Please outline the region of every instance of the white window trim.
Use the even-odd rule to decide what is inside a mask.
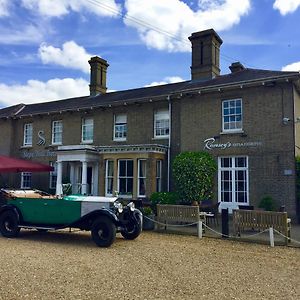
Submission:
[[[236,156],[224,156],[218,157],[218,202],[223,203],[229,203],[245,205],[249,205],[250,201],[249,200],[249,157],[244,155],[240,155]],[[247,202],[237,202],[236,200],[235,185],[235,172],[232,172],[233,176],[232,177],[232,201],[230,202],[225,202],[221,201],[221,171],[223,171],[224,170],[246,170],[247,190]],[[221,168],[221,158],[231,158],[234,163],[231,168]],[[246,158],[246,163],[247,167],[235,167],[235,158],[239,158],[240,157]]]
[[[93,143],[94,139],[94,119],[92,118],[83,118],[82,121],[81,139],[81,143]],[[91,120],[92,122],[93,131],[93,135],[92,139],[88,140],[84,140],[84,127],[86,127],[85,122],[86,121],[88,120]]]
[[[170,134],[170,127],[169,112],[166,108],[166,110],[158,110],[154,112],[154,123],[153,127],[154,131],[154,139],[168,139]],[[168,115],[169,125],[169,134],[163,135],[156,135],[156,123],[158,115],[161,115],[159,114],[164,114]]]
[[[33,127],[32,123],[26,123],[25,125],[24,123],[23,134],[23,146],[27,147],[31,147],[32,146],[33,134]],[[31,143],[26,142],[26,136],[27,138],[26,131],[27,125],[28,127],[30,124],[31,130]]]
[[[21,172],[21,189],[30,189],[32,184],[32,172]],[[30,184],[31,182],[30,186],[24,186],[24,177],[26,173],[26,176],[30,176]]]
[[[55,168],[54,169],[53,171],[50,171],[49,182],[49,189],[56,189],[56,182],[54,186],[51,185],[53,180],[52,181],[53,176],[56,176],[57,179],[57,162],[50,162],[49,165]]]
[[[132,178],[133,182],[134,180],[134,173],[133,171],[133,176],[131,177],[125,176],[127,177],[122,177],[118,176],[120,175],[120,161],[132,161],[133,163],[133,169],[134,167],[134,160],[132,159],[119,159],[118,162],[118,169],[117,180],[117,184],[118,190],[117,188],[119,195],[123,198],[132,198],[134,193],[133,189],[132,192],[132,194],[127,194],[129,195],[123,194],[121,194],[120,191],[120,178]],[[127,170],[127,163],[126,165],[126,172]],[[127,176],[127,171],[126,174]],[[133,186],[134,188],[134,183]]]
[[[113,193],[108,193],[107,191],[108,183],[108,179],[112,178],[113,182],[114,180],[114,162],[115,164],[114,160],[108,159],[107,159],[105,163],[105,195],[108,196],[113,196]],[[108,176],[108,163],[109,161],[113,162],[113,174],[112,176]]]
[[[52,135],[51,144],[54,145],[62,145],[63,135],[63,124],[62,120],[54,120],[56,121],[52,121]],[[54,142],[54,124],[57,123],[60,122],[61,124],[61,136],[62,134],[61,141],[59,142]]]
[[[161,192],[162,190],[162,160],[157,160],[156,162],[156,192]],[[159,163],[159,175],[161,176],[157,176],[158,175],[157,172],[157,166]],[[157,185],[157,184],[159,178],[159,185]]]
[[[128,130],[127,125],[127,114],[122,114],[123,113],[119,114],[114,114],[114,118],[113,133],[113,141],[126,141],[127,139],[127,134]],[[116,131],[116,118],[117,116],[121,116],[122,115],[126,116],[126,137],[115,137]]]
[[[137,190],[138,188],[137,193],[138,197],[143,198],[147,197],[146,196],[146,191],[147,183],[146,185],[147,175],[147,160],[145,159],[138,159],[138,164],[137,181]],[[140,162],[143,161],[144,161],[146,165],[144,177],[140,177]],[[145,183],[145,194],[143,195],[140,194],[140,179],[144,179]]]
[[[226,99],[222,101],[222,130],[221,134],[232,133],[239,133],[243,132],[243,103],[242,98],[236,98],[232,99]],[[224,103],[228,101],[232,101],[234,100],[241,100],[241,128],[233,129],[224,129]]]

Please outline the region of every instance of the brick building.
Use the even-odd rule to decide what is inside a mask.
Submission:
[[[291,216],[296,216],[295,165],[295,155],[299,154],[300,140],[299,130],[300,106],[300,76],[298,72],[284,72],[245,68],[239,61],[231,64],[229,74],[220,75],[219,63],[220,47],[223,41],[213,29],[191,34],[189,38],[192,46],[191,80],[179,83],[107,93],[106,78],[108,63],[99,57],[94,57],[89,61],[91,69],[90,96],[28,105],[21,104],[0,110],[0,153],[53,164],[56,171],[49,174],[35,174],[25,173],[9,176],[8,183],[26,188],[30,186],[60,194],[62,183],[72,182],[72,191],[97,195],[111,195],[117,190],[123,198],[145,198],[150,196],[152,192],[173,189],[171,166],[172,161],[177,154],[183,151],[207,151],[215,157],[218,163],[218,173],[215,180],[215,201],[221,202],[220,208],[233,208],[240,204],[257,206],[262,197],[268,195],[272,196],[279,205],[284,205]]]

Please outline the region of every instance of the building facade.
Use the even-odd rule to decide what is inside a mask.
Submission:
[[[299,73],[250,69],[237,62],[230,65],[230,74],[220,75],[219,56],[222,40],[214,30],[206,30],[191,35],[192,51],[191,80],[173,84],[107,93],[106,88],[107,61],[95,56],[89,62],[91,66],[90,96],[29,105],[20,104],[0,110],[0,153],[52,164],[56,170],[49,174],[37,174],[23,173],[5,178],[7,184],[25,188],[34,187],[60,194],[65,183],[71,183],[72,192],[97,195],[113,195],[117,191],[123,198],[146,199],[155,191],[175,190],[171,169],[173,158],[182,151],[207,151],[214,156],[218,164],[218,173],[215,180],[214,200],[220,202],[220,208],[234,208],[240,205],[257,205],[263,196],[272,196],[278,205],[284,205],[290,216],[296,216],[296,183],[295,156],[299,154],[300,86]]]

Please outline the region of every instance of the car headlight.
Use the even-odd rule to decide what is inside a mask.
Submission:
[[[134,211],[135,209],[135,204],[132,202],[130,202],[127,206],[129,207],[131,211]]]
[[[123,211],[123,207],[122,203],[118,202],[114,202],[114,207],[119,211],[117,212],[122,213]]]

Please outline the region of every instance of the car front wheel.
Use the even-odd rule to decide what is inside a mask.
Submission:
[[[18,226],[18,218],[15,212],[14,212],[10,210],[3,212],[0,216],[0,231],[2,235],[2,236],[10,238],[15,237],[19,234],[20,229]]]
[[[125,226],[123,230],[121,230],[121,233],[124,238],[129,240],[133,240],[137,238],[140,234],[142,230],[142,221],[140,217],[138,216],[137,215],[136,219],[131,219],[129,223]]]
[[[96,245],[100,247],[107,247],[111,246],[114,241],[116,237],[116,227],[112,220],[111,220],[107,217],[103,216],[95,220],[92,226],[91,231],[92,238]]]

